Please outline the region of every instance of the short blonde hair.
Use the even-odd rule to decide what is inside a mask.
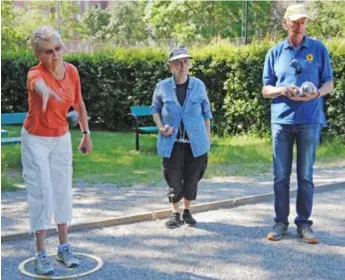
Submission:
[[[39,52],[40,48],[42,42],[49,42],[53,39],[57,39],[57,40],[61,46],[65,49],[65,47],[62,41],[60,34],[50,26],[42,26],[33,31],[31,38],[31,46],[34,52]]]

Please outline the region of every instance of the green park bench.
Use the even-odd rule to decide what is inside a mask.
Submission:
[[[140,148],[139,139],[139,135],[142,134],[154,133],[158,133],[158,128],[155,126],[140,126],[140,121],[139,119],[143,117],[147,117],[152,116],[151,112],[150,111],[150,106],[131,106],[130,109],[131,113],[128,115],[132,116],[135,122],[135,126],[136,144],[136,149],[138,152]]]
[[[8,137],[8,131],[4,129],[2,129],[4,124],[5,125],[22,124],[23,124],[27,114],[26,112],[22,112],[18,113],[5,113],[1,114],[1,145],[8,145],[21,143],[21,137]]]

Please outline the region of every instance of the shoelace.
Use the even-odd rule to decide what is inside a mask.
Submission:
[[[70,248],[67,247],[63,249],[62,252],[64,256],[67,255],[72,255],[72,253],[70,249]]]
[[[68,247],[67,247],[62,250],[63,258],[67,261],[73,260],[73,258],[75,258],[73,254],[71,249]]]
[[[38,258],[40,261],[40,262],[44,268],[50,267],[49,266],[50,264],[48,260],[46,255],[41,255],[43,256],[39,256]]]

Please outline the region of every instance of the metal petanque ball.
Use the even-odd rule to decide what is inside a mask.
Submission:
[[[165,132],[167,132],[169,129],[171,127],[167,124],[165,124],[164,127]]]
[[[70,127],[73,128],[77,126],[79,122],[79,115],[77,111],[73,110],[74,111],[70,111],[67,115],[67,120],[69,124]]]
[[[301,93],[304,95],[306,95],[312,92],[316,92],[317,90],[314,84],[310,82],[309,83],[308,81],[303,83],[300,89],[301,89]]]

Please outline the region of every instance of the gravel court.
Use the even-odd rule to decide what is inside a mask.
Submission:
[[[118,187],[112,184],[101,184],[89,185],[82,183],[73,185],[74,200],[73,209],[73,219],[72,224],[92,222],[140,213],[168,209],[167,194],[167,187],[165,182],[162,182],[156,186],[134,186],[129,188],[123,187]],[[202,180],[199,185],[198,197],[196,203],[207,203],[220,200],[265,194],[273,192],[272,183],[272,173],[265,173],[265,174],[249,177],[230,176],[224,177],[216,177]],[[1,225],[2,229],[1,234],[6,235],[20,233],[28,233],[30,230],[29,226],[28,209],[26,198],[26,189],[13,192],[5,192],[1,194],[1,206],[2,216]],[[337,166],[316,166],[314,173],[314,181],[316,186],[345,181],[345,161],[341,161]],[[296,174],[294,171],[291,177],[291,190],[296,189]]]
[[[291,209],[289,234],[280,242],[272,242],[265,239],[266,234],[271,228],[273,212],[273,202],[250,205],[195,214],[198,224],[195,228],[183,226],[177,229],[169,230],[164,227],[164,220],[160,220],[72,233],[70,239],[76,251],[100,256],[104,262],[103,269],[93,274],[80,279],[158,279],[189,279],[193,280],[234,279],[337,279],[345,279],[345,187],[332,191],[315,194],[313,215],[314,229],[322,243],[315,245],[306,244],[297,236],[293,220],[295,213],[295,199],[291,199]],[[17,268],[20,262],[33,255],[33,239],[14,242],[2,243],[2,279],[31,279],[21,275]],[[48,253],[52,253],[58,244],[56,236],[47,238]]]

